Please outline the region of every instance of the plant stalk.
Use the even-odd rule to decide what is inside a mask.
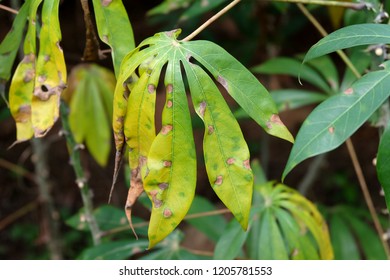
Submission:
[[[363,2],[349,2],[325,0],[271,0],[274,2],[298,3],[301,4],[313,4],[325,6],[340,7],[347,8],[355,10],[361,10],[367,8],[367,4]]]
[[[14,14],[18,14],[18,11],[9,7],[6,6],[2,4],[0,4],[0,8],[1,10],[5,10],[6,11]]]
[[[354,170],[358,179],[363,195],[371,216],[373,220],[375,228],[378,234],[388,259],[390,259],[390,250],[389,245],[384,238],[385,234],[383,229],[381,225],[373,203],[371,195],[370,195],[366,181],[351,138],[346,140],[348,152],[353,164]],[[321,25],[310,13],[302,3],[297,3],[299,8],[314,26],[315,26],[322,36],[327,36],[328,34]],[[337,53],[358,79],[362,77],[360,74],[346,55],[343,51],[339,50]]]
[[[186,42],[191,40],[200,33],[206,28],[223,15],[240,2],[242,0],[235,0],[231,2],[231,3],[221,10],[216,14],[209,19],[194,31],[189,35],[180,41],[182,42]]]
[[[100,244],[100,240],[101,234],[98,224],[93,213],[92,193],[89,187],[85,174],[84,170],[81,163],[80,146],[75,140],[73,135],[70,130],[70,126],[68,120],[68,113],[69,109],[65,102],[61,100],[60,108],[63,130],[66,140],[70,157],[70,163],[72,166],[76,176],[76,183],[79,188],[83,203],[84,207],[85,215],[85,219],[89,227],[92,237],[94,245]]]

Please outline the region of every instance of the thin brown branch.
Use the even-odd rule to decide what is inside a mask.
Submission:
[[[0,8],[1,10],[5,10],[6,11],[14,14],[18,14],[18,11],[9,7],[6,6],[2,4],[0,4]]]
[[[1,220],[0,221],[0,231],[1,231],[9,225],[16,221],[17,220],[35,209],[36,209],[39,204],[39,203],[38,199],[37,199],[25,205],[19,209],[12,213],[7,216]]]
[[[376,229],[385,251],[388,259],[390,259],[390,250],[389,245],[384,238],[385,235],[377,214],[370,194],[368,188],[368,186],[355,150],[352,140],[349,137],[346,141],[348,152],[353,164],[354,170],[358,179],[363,195]],[[304,5],[299,3],[297,4],[299,8],[309,20],[316,28],[323,37],[327,36],[328,34],[321,25],[311,14]],[[340,50],[337,52],[339,55],[354,74],[356,78],[360,78],[361,76],[344,52]]]
[[[35,175],[22,167],[6,160],[0,158],[0,167],[7,169],[17,174],[30,180],[34,182],[36,182],[36,180]]]

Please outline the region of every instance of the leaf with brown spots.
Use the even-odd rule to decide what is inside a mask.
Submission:
[[[332,150],[338,147],[360,127],[365,123],[368,119],[381,105],[390,95],[388,89],[390,86],[390,62],[385,62],[383,70],[368,73],[360,79],[355,82],[348,90],[349,95],[342,92],[339,94],[327,99],[314,109],[311,114],[307,117],[299,131],[294,145],[291,152],[283,174],[283,178],[297,165],[306,159]]]

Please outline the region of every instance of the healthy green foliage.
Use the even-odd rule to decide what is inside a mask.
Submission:
[[[381,138],[378,150],[377,161],[377,172],[378,178],[384,191],[386,200],[387,208],[390,209],[390,157],[390,123]]]
[[[296,138],[296,141],[292,149],[283,174],[283,178],[299,163],[308,158],[329,151],[338,147],[360,127],[380,106],[389,96],[387,89],[390,85],[390,74],[389,63],[385,61],[383,70],[372,72],[365,75],[342,93],[334,96],[321,103],[307,118],[304,122]]]
[[[223,49],[208,41],[181,42],[177,40],[180,30],[161,33],[145,40],[123,60],[115,92],[113,126],[117,152],[120,156],[125,140],[129,148],[130,167],[132,176],[126,208],[130,220],[132,206],[144,188],[153,204],[149,230],[150,247],[155,245],[169,234],[180,222],[188,211],[194,196],[196,181],[196,163],[190,116],[181,66],[183,64],[195,110],[205,123],[204,149],[207,171],[210,183],[217,194],[245,229],[248,222],[253,180],[249,164],[249,153],[238,125],[214,83],[219,82],[246,112],[270,134],[291,141],[292,137],[278,116],[276,108],[267,91],[249,71]],[[156,90],[161,70],[167,64],[165,78],[166,100],[162,116],[162,128],[155,137],[154,106]],[[198,63],[208,70],[215,80],[213,81]]]
[[[62,97],[68,102],[70,109],[69,118],[70,128],[77,143],[85,143],[91,154],[101,166],[106,166],[111,148],[111,132],[110,125],[112,118],[113,90],[114,92],[116,82],[114,74],[110,71],[95,64],[82,64],[73,68],[69,78],[69,84]]]

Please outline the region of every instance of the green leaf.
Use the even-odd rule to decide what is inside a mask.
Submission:
[[[250,168],[249,150],[243,137],[242,133],[238,124],[215,84],[207,74],[199,66],[183,61],[188,81],[195,110],[199,116],[204,121],[205,127],[203,146],[205,162],[209,181],[213,189],[221,200],[232,212],[245,231],[248,224],[253,187],[253,175]]]
[[[308,66],[309,65],[314,69],[320,73],[321,75],[327,82],[330,86],[333,92],[337,92],[339,88],[339,74],[335,65],[330,57],[331,56],[322,56],[308,62]]]
[[[27,0],[21,7],[18,13],[13,22],[12,29],[8,33],[3,40],[0,45],[0,83],[4,83],[10,79],[12,67],[22,40],[22,36],[29,12],[32,0]]]
[[[206,235],[210,240],[217,241],[224,231],[227,223],[225,219],[221,214],[216,216],[208,216],[196,218],[187,219],[186,222],[194,227]],[[215,211],[216,207],[207,199],[200,196],[195,196],[190,209],[189,208],[188,214],[198,214],[202,213]]]
[[[280,119],[275,105],[267,90],[264,87],[243,65],[218,45],[208,41],[192,41],[182,43],[183,48],[187,50],[191,56],[195,58],[199,63],[203,65],[247,113],[254,120],[269,134],[286,140],[292,142],[294,141],[292,136]]]
[[[356,244],[354,240],[354,237],[350,230],[343,219],[335,215],[330,219],[330,230],[332,242],[334,250],[335,258],[340,260],[344,259],[351,260],[355,260],[360,259],[359,252]]]
[[[277,58],[273,58],[258,66],[256,66],[251,69],[254,73],[265,74],[284,74],[296,77],[301,79],[307,81],[316,86],[325,92],[331,92],[331,89],[329,85],[319,73],[309,66],[301,63],[295,59],[289,58],[279,57]]]
[[[305,57],[304,62],[308,61],[317,57],[339,50],[353,47],[357,46],[375,44],[390,44],[390,26],[386,24],[375,24],[369,23],[367,24],[360,24],[349,26],[339,29],[325,37],[318,42],[310,48]]]
[[[141,239],[136,241],[132,240],[117,241],[113,241],[101,244],[87,249],[82,252],[78,259],[85,260],[121,260],[126,259],[137,253],[142,252],[149,242],[145,239]]]
[[[208,12],[211,11],[224,3],[228,2],[228,0],[215,0],[209,1],[211,0],[207,0],[205,1],[194,1],[194,3],[184,11],[184,13],[180,16],[179,21],[183,21],[191,19],[191,18],[199,16]]]
[[[44,1],[42,12],[42,27],[40,33],[40,46],[36,66],[35,86],[32,98],[31,115],[32,113],[32,124],[34,131],[35,137],[42,137],[49,131],[59,117],[59,110],[60,96],[66,85],[67,75],[63,52],[60,46],[61,34],[58,15],[59,0]]]
[[[361,78],[343,93],[332,97],[328,99],[315,108],[311,114],[306,119],[297,135],[296,141],[292,149],[287,163],[283,173],[283,179],[299,163],[308,158],[334,149],[339,146],[359,128],[388,97],[390,93],[387,89],[390,85],[390,72],[388,68],[389,62],[384,63],[384,70],[369,73]]]
[[[133,32],[127,13],[123,5],[122,0],[113,0],[109,1],[93,0],[93,4],[95,15],[98,32],[100,39],[108,45],[109,45],[112,51],[112,58],[116,76],[119,76],[119,69],[121,62],[127,53],[128,54],[135,46]]]
[[[294,109],[302,107],[307,105],[316,104],[321,102],[327,99],[329,97],[326,95],[321,93],[308,91],[304,90],[294,89],[286,89],[284,90],[276,90],[271,92],[271,95],[275,102],[278,108],[278,110],[282,111],[290,109]]]
[[[246,239],[248,232],[244,232],[236,220],[231,220],[224,231],[224,233],[218,241],[215,248],[214,255],[214,260],[230,260],[236,258],[239,254]]]
[[[377,174],[378,178],[384,191],[387,207],[390,210],[390,175],[389,177],[390,171],[390,124],[381,137],[378,150],[377,159],[377,166],[376,164]]]
[[[113,91],[116,83],[113,73],[97,65],[91,64],[83,64],[72,69],[69,79],[69,87],[64,91],[63,98],[70,102],[70,108],[69,121],[71,130],[74,135],[76,142],[81,143],[85,142],[88,149],[96,161],[102,166],[106,166],[111,148],[111,137],[110,124],[112,117]]]

